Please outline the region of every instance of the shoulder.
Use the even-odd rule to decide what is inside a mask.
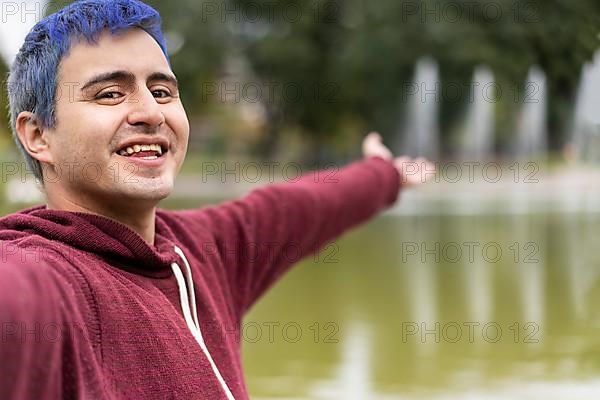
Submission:
[[[40,316],[51,312],[58,304],[65,287],[58,275],[53,272],[46,259],[42,259],[35,261],[17,257],[3,255],[0,265],[0,312],[1,320],[11,320],[15,318],[19,319]]]
[[[30,237],[12,241],[0,241],[0,308],[7,303],[14,303],[15,299],[19,299],[24,302],[49,301],[56,297],[63,298],[72,292],[72,283],[69,282],[67,270],[72,269],[68,260],[67,250],[46,239],[30,236]]]

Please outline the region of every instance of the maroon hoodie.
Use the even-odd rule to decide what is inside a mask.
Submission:
[[[262,294],[294,263],[317,250],[349,228],[361,223],[396,201],[400,185],[399,174],[392,164],[379,158],[371,158],[348,165],[335,173],[307,174],[296,182],[270,185],[258,189],[241,199],[199,209],[180,211],[157,210],[155,244],[151,246],[126,225],[102,216],[35,207],[0,219],[0,399],[247,399],[240,354],[240,330],[243,316]]]

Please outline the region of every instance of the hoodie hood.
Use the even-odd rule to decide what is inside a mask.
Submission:
[[[176,244],[174,235],[161,216],[162,212],[157,209],[155,227],[155,245],[150,245],[138,234],[127,226],[115,220],[99,215],[86,213],[57,210],[49,210],[44,206],[37,206],[0,218],[0,241],[6,241],[17,240],[37,236],[52,241],[59,242],[72,248],[97,255],[112,265],[139,274],[151,276],[170,276],[170,265],[180,259],[174,250]]]

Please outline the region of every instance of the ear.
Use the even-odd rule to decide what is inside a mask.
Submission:
[[[30,112],[21,112],[18,116],[16,122],[16,133],[23,146],[30,156],[39,161],[52,164],[53,160],[50,150],[50,144],[47,138],[47,130],[44,129],[35,115]]]

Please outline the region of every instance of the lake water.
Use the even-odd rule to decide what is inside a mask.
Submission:
[[[294,267],[251,311],[245,321],[243,353],[248,385],[253,399],[582,399],[600,398],[600,256],[600,214],[591,214],[539,212],[526,215],[490,215],[468,216],[446,215],[396,216],[387,214],[346,235],[317,254]]]

